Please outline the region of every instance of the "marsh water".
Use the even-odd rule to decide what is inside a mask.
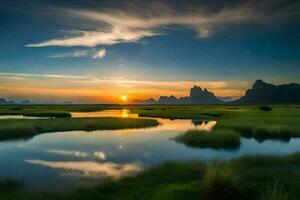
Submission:
[[[13,141],[4,141],[0,142],[0,177],[8,177],[15,178],[24,183],[25,188],[29,189],[50,190],[62,190],[79,185],[92,184],[109,176],[117,178],[124,176],[133,175],[151,166],[159,164],[165,161],[213,160],[214,159],[228,159],[251,154],[288,154],[296,151],[300,151],[300,139],[291,139],[288,141],[277,141],[273,140],[259,141],[247,138],[242,138],[240,148],[228,150],[222,149],[200,148],[190,148],[180,143],[177,143],[171,139],[189,129],[199,129],[204,130],[206,135],[218,123],[214,121],[188,120],[174,120],[155,118],[160,122],[159,126],[150,128],[107,131],[94,131],[90,132],[82,131],[74,131],[50,133],[41,134],[27,140]],[[138,114],[133,114],[126,110],[108,110],[88,113],[72,113],[72,117],[130,117],[137,118]]]

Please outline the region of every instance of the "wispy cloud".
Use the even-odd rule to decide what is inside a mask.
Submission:
[[[81,46],[94,47],[98,45],[113,45],[119,43],[137,42],[144,38],[153,36],[166,34],[166,30],[174,26],[178,26],[190,28],[196,31],[197,37],[202,38],[207,37],[211,35],[216,26],[234,23],[242,23],[250,21],[254,21],[262,17],[262,13],[250,6],[246,5],[241,5],[230,8],[223,8],[215,12],[208,11],[207,9],[201,7],[197,8],[190,8],[183,12],[172,8],[169,4],[155,3],[150,4],[146,6],[130,7],[130,9],[117,9],[101,10],[97,11],[93,10],[64,10],[65,16],[75,18],[80,21],[86,21],[93,25],[89,31],[83,30],[76,31],[76,37],[74,34],[64,38],[53,39],[41,42],[25,45],[29,47],[58,46],[64,46],[68,47],[75,46]]]
[[[25,77],[40,77],[55,78],[59,78],[76,79],[85,79],[88,77],[82,76],[65,75],[59,74],[37,74],[21,73],[8,73],[0,72],[0,76],[9,76],[16,77],[20,76]]]
[[[77,51],[65,53],[57,54],[49,56],[49,57],[54,58],[59,58],[74,57],[85,57],[89,55],[89,52],[86,50],[79,50],[81,51]]]
[[[102,59],[106,54],[106,50],[105,49],[101,49],[97,51],[96,51],[93,56],[92,58],[97,59]]]
[[[90,50],[81,50],[70,52],[58,54],[52,55],[48,57],[55,58],[67,58],[72,57],[72,58],[89,57],[95,59],[102,59],[106,54],[106,49],[94,49]]]

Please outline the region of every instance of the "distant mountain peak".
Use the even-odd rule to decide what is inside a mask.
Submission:
[[[245,96],[241,97],[240,99],[235,101],[234,103],[249,104],[271,103],[300,103],[300,84],[295,84],[295,83],[280,85],[275,85],[268,83],[267,83],[262,80],[256,80],[251,89],[246,90]]]
[[[257,79],[253,85],[253,88],[258,87],[262,87],[266,85],[267,83],[260,79],[258,79],[258,81]]]

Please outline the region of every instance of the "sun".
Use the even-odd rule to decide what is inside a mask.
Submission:
[[[125,102],[126,102],[128,98],[127,97],[126,95],[122,95],[121,98],[122,101]]]

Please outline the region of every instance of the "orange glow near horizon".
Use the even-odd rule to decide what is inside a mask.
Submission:
[[[66,100],[76,103],[76,102],[99,103],[123,103],[129,104],[139,100],[145,100],[149,98],[153,98],[157,99],[161,96],[168,96],[173,95],[178,98],[182,96],[188,96],[190,88],[196,85],[207,88],[209,91],[213,92],[218,96],[242,96],[246,88],[250,88],[248,84],[243,82],[224,82],[220,81],[214,82],[200,82],[166,81],[162,82],[156,81],[137,81],[121,79],[122,80],[101,80],[95,81],[89,80],[84,82],[76,80],[47,78],[39,79],[35,78],[5,77],[5,84],[0,86],[0,96],[11,100],[26,99],[30,99],[34,101],[43,100],[62,102]]]

